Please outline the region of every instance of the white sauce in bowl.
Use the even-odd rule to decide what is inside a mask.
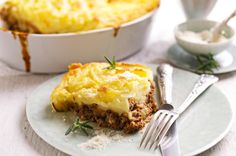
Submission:
[[[201,32],[185,31],[179,31],[175,34],[181,39],[189,42],[205,44],[214,43],[223,42],[227,40],[227,38],[221,34],[218,40],[213,42],[212,42],[211,38],[212,40],[212,32],[210,30],[206,30]]]

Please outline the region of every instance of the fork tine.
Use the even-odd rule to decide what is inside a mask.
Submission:
[[[164,115],[166,115],[164,119],[163,119],[161,123],[159,123],[159,124],[155,130],[154,134],[153,132],[154,135],[151,140],[150,142],[149,151],[151,149],[156,141],[156,140],[161,133],[163,129],[164,129],[166,125],[169,121],[170,119],[171,121],[172,115],[173,114],[169,114],[167,113]]]
[[[162,142],[167,133],[171,127],[178,117],[178,115],[173,115],[175,116],[172,116],[171,120],[167,123],[162,131],[156,141],[156,146],[154,150],[155,151],[159,146]]]
[[[160,124],[165,117],[165,114],[162,112],[160,112],[160,114],[158,118],[158,119],[155,120],[152,125],[151,129],[150,129],[146,138],[147,138],[145,144],[144,145],[144,149],[145,149],[150,141],[151,138],[154,133],[153,133],[156,128],[157,126],[158,128],[159,122]]]
[[[158,119],[160,115],[160,112],[157,112],[155,115],[157,116],[153,116],[145,131],[142,137],[141,141],[139,145],[139,147],[140,149],[142,145],[147,136],[148,133],[153,125],[153,122]],[[155,119],[156,117],[157,119]]]

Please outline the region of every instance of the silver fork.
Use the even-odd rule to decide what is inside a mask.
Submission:
[[[172,100],[172,79],[173,67],[167,64],[161,64],[157,69],[157,79],[158,84],[160,101],[161,105],[161,109],[164,111],[166,110],[170,110],[170,111],[174,108],[171,106]],[[161,116],[162,113],[159,113],[160,109],[153,117],[146,129],[143,136],[139,147],[141,148],[143,145],[144,149],[145,149],[150,141],[151,146],[150,144],[149,149],[151,149],[151,148],[155,142],[155,136],[159,134],[155,133],[157,130],[157,125],[159,125],[161,121],[165,120],[163,115]]]
[[[161,109],[155,114],[144,133],[141,140],[140,144],[140,148],[144,147],[144,149],[148,147],[149,150],[151,150],[154,144],[154,151],[158,148],[161,143],[162,143],[163,139],[172,125],[176,120],[192,103],[196,98],[204,92],[207,88],[213,84],[218,81],[218,78],[212,75],[210,75],[202,74],[198,80],[195,84],[193,89],[179,108],[174,110],[172,104],[171,106],[172,99],[171,95],[172,81],[172,67],[168,65],[160,65],[157,70],[158,76],[158,84],[161,97]]]

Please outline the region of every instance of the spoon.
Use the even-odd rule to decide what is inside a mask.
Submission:
[[[234,12],[230,14],[230,16],[228,17],[220,23],[213,27],[211,31],[212,33],[211,42],[217,42],[219,40],[222,29],[232,18],[236,16],[236,10],[234,10]]]

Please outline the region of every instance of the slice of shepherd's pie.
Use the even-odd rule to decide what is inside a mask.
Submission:
[[[70,65],[68,73],[63,78],[61,82],[54,90],[51,95],[51,104],[54,109],[59,112],[62,111],[76,111],[80,120],[88,120],[96,122],[100,127],[107,127],[119,130],[122,130],[126,133],[132,133],[144,127],[146,123],[150,120],[150,116],[158,109],[154,97],[154,93],[155,87],[153,81],[153,77],[152,70],[145,66],[138,64],[116,63],[114,68],[107,63],[91,63],[82,65],[78,63]]]

